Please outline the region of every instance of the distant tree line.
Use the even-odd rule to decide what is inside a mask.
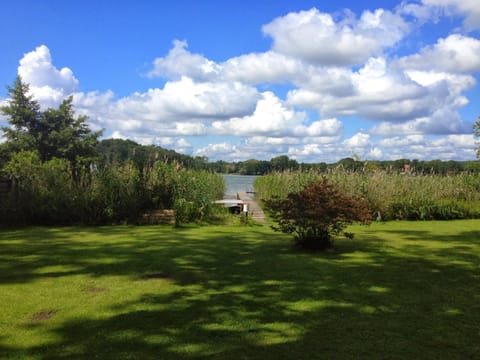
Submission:
[[[275,157],[270,160],[259,160],[253,159],[237,162],[218,161],[210,163],[206,157],[193,157],[182,154],[153,145],[143,146],[130,140],[112,139],[106,139],[99,142],[96,148],[102,162],[107,163],[122,163],[126,161],[132,161],[140,168],[148,164],[159,160],[168,163],[176,162],[187,168],[195,170],[203,170],[225,174],[256,175],[265,175],[273,172],[294,171],[312,171],[323,173],[339,168],[354,172],[367,170],[380,170],[392,172],[402,172],[406,171],[416,174],[427,174],[446,175],[466,172],[473,173],[480,173],[480,162],[475,160],[469,161],[454,161],[405,159],[391,160],[373,160],[363,161],[350,157],[344,158],[334,163],[301,163],[284,155]]]

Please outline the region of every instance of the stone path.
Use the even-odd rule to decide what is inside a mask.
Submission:
[[[249,216],[253,221],[263,224],[265,223],[265,215],[263,211],[256,201],[252,198],[251,198],[247,192],[241,192],[237,193],[237,199],[241,200],[248,204],[248,208]]]

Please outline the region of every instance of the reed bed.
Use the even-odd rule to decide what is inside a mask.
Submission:
[[[367,199],[375,216],[379,220],[444,220],[466,218],[480,218],[480,175],[462,174],[447,176],[430,175],[426,176],[380,171],[349,172],[341,169],[337,169],[327,173],[305,172],[283,172],[273,173],[259,178],[254,182],[255,190],[259,199],[264,200],[274,197],[284,197],[289,193],[301,190],[307,183],[325,177],[340,188],[346,195],[361,195]]]

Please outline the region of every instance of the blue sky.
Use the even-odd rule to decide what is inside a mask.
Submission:
[[[2,3],[0,15],[0,102],[8,101],[6,88],[19,73],[30,85],[31,91],[44,108],[58,105],[63,98],[72,94],[77,113],[88,115],[92,129],[105,129],[104,137],[127,138],[143,144],[155,144],[184,153],[216,160],[239,161],[251,158],[266,159],[283,154],[302,162],[333,162],[352,155],[365,159],[416,159],[475,160],[472,124],[480,114],[479,94],[480,50],[480,10],[476,0],[366,1],[185,1],[23,1]]]

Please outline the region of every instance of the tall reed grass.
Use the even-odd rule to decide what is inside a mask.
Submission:
[[[336,169],[324,174],[319,174],[315,172],[285,172],[273,173],[256,179],[254,186],[258,199],[269,199],[273,197],[285,197],[288,193],[300,191],[307,183],[325,177],[340,188],[346,195],[361,195],[367,199],[376,218],[384,220],[402,219],[409,220],[451,219],[466,218],[480,218],[480,175],[462,174],[450,176],[413,176],[408,174],[379,171],[349,172],[340,169]]]
[[[223,176],[203,171],[197,171],[186,169],[177,164],[168,164],[160,161],[148,167],[140,169],[132,162],[117,165],[113,164],[100,167],[83,168],[74,170],[66,159],[53,159],[43,163],[35,152],[18,152],[13,157],[2,170],[4,176],[13,180],[13,190],[6,196],[2,197],[0,204],[0,224],[39,224],[44,225],[135,223],[142,214],[149,210],[174,208],[178,216],[178,223],[207,220],[215,211],[213,201],[223,196],[225,187]]]

